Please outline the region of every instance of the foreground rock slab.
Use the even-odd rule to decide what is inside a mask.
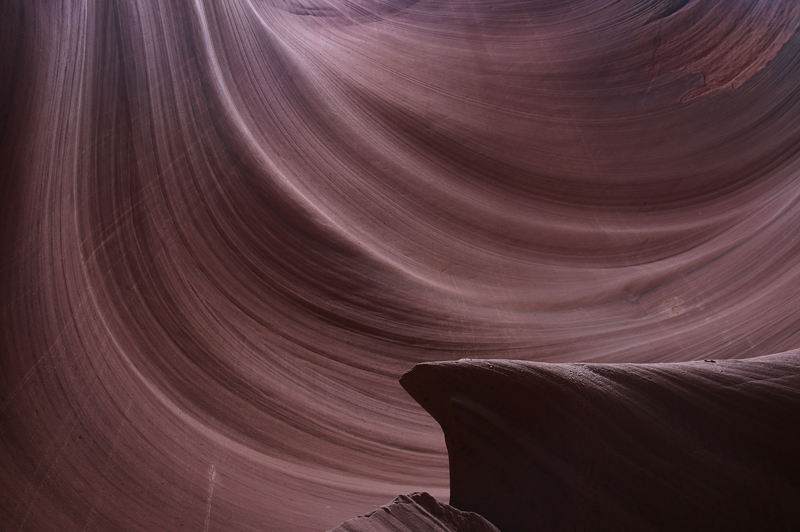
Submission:
[[[586,530],[794,530],[800,520],[800,368],[800,353],[794,351],[755,359],[653,364],[556,364],[516,361],[467,360],[417,365],[400,380],[404,387],[438,422],[444,431],[450,462],[452,506],[481,514],[505,532]]]
[[[413,494],[397,496],[390,504],[380,507],[370,514],[349,520],[329,532],[440,532],[499,532],[497,528],[479,515],[471,512],[463,512],[439,501],[427,493],[411,493]]]

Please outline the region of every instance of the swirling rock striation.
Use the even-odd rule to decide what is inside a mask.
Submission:
[[[795,236],[800,225],[800,9],[794,0],[563,0],[3,0],[0,11],[0,529],[17,532],[123,530],[320,531],[405,493],[423,490],[447,501],[447,455],[438,427],[396,383],[416,363],[465,357],[563,362],[645,362],[754,357],[800,348],[800,243]]]
[[[555,364],[520,361],[466,360],[418,365],[402,377],[402,385],[441,424],[449,452],[452,506],[481,514],[505,532],[601,530],[793,530],[800,519],[800,351],[751,359],[653,364]]]

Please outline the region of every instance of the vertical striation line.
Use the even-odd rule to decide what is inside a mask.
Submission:
[[[210,519],[212,500],[215,481],[216,475],[216,469],[214,464],[212,464],[209,471],[209,487],[207,501],[207,507],[204,526],[204,532],[208,532],[210,523]]]

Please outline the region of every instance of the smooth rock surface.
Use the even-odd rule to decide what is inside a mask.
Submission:
[[[451,506],[481,514],[505,532],[605,530],[700,531],[794,530],[800,521],[800,382],[800,350],[752,359],[653,364],[554,364],[522,361],[480,360],[421,364],[402,377],[401,383],[442,426],[450,456]]]
[[[21,532],[135,530],[154,531],[323,531],[402,494],[423,490],[448,501],[448,459],[440,428],[402,389],[396,380],[417,363],[466,357],[564,362],[649,362],[753,357],[800,348],[800,91],[800,8],[795,0],[618,1],[614,0],[3,0],[0,14],[0,529]]]

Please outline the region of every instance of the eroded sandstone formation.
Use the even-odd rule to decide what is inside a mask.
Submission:
[[[16,531],[170,530],[323,531],[405,493],[424,491],[448,501],[448,459],[440,429],[396,383],[416,363],[465,358],[576,362],[651,362],[754,357],[799,348],[800,255],[799,104],[800,10],[794,1],[430,0],[6,0],[0,8],[0,529]]]
[[[800,351],[747,359],[654,364],[562,364],[497,360],[468,360],[421,364],[402,377],[402,385],[442,426],[449,454],[451,506],[480,514],[504,532],[606,530],[678,531],[695,530],[792,530],[800,518]]]
[[[329,532],[417,532],[421,531],[438,532],[499,532],[496,527],[477,514],[470,512],[462,512],[437,500],[427,493],[414,493],[398,496],[389,504],[380,507],[369,514],[352,519],[334,528]]]

